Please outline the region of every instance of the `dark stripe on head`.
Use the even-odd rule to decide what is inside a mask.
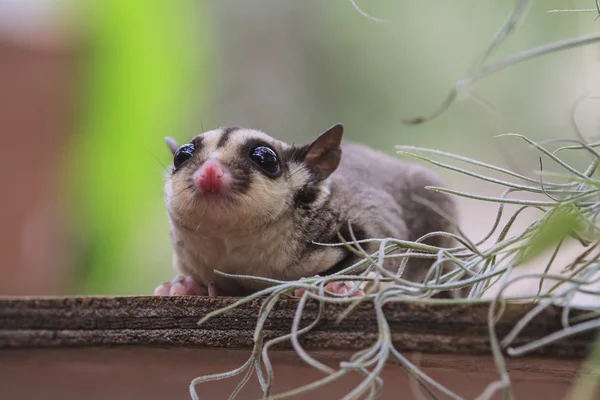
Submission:
[[[199,136],[194,137],[191,142],[194,146],[195,150],[194,152],[195,154],[199,154],[201,151],[203,147],[203,143],[204,137],[199,135]]]
[[[222,133],[217,144],[217,148],[224,148],[227,143],[232,133],[241,128],[236,126],[235,126],[233,127],[228,127],[222,128]]]
[[[303,162],[308,150],[308,146],[303,146],[299,147],[293,146],[289,148],[282,151],[282,158],[284,163],[294,162],[299,163]]]

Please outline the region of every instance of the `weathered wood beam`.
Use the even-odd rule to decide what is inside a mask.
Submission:
[[[207,321],[200,327],[196,323],[205,314],[235,302],[236,298],[218,297],[143,297],[0,297],[0,348],[17,348],[59,346],[149,345],[193,347],[249,348],[262,299],[257,299]],[[404,302],[388,304],[385,309],[395,346],[400,350],[428,353],[479,354],[490,354],[488,320],[489,303],[451,305]],[[374,310],[371,304],[364,303],[337,325],[335,321],[346,306],[327,304],[320,323],[309,333],[300,338],[304,348],[318,350],[348,350],[361,349],[373,343],[378,335]],[[585,356],[595,332],[587,332],[552,344],[533,353],[538,356],[580,358]],[[529,324],[514,343],[522,344],[562,329],[560,318],[561,309],[552,307],[544,311]],[[281,298],[265,325],[266,338],[288,333],[299,299]],[[532,306],[528,304],[509,304],[496,327],[497,336],[501,339]],[[317,316],[318,303],[308,301],[303,314],[303,327]]]

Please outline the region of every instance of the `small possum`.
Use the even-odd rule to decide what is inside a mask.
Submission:
[[[307,145],[289,145],[260,131],[237,127],[218,128],[196,136],[188,143],[178,146],[172,138],[166,138],[173,155],[173,165],[166,178],[165,199],[174,250],[173,262],[178,273],[172,281],[161,284],[155,291],[155,295],[245,295],[266,287],[262,282],[228,279],[214,273],[214,269],[231,274],[249,275],[282,280],[292,280],[337,272],[359,261],[360,257],[343,246],[322,246],[317,243],[339,243],[338,232],[350,242],[349,222],[356,239],[385,238],[415,240],[428,233],[436,231],[452,231],[451,223],[412,196],[424,198],[452,217],[456,216],[455,205],[447,194],[425,190],[426,186],[442,186],[440,179],[423,166],[404,162],[360,144],[347,142],[342,143],[343,124],[335,124]],[[414,281],[422,280],[431,264],[431,259],[412,259],[401,277]],[[353,285],[337,282],[327,285],[326,290],[335,293],[346,293]],[[446,237],[436,236],[424,243],[450,248],[452,244]],[[401,259],[393,258],[385,260],[385,268],[395,272]],[[378,249],[380,243],[364,243],[363,248],[370,254]],[[442,297],[457,297],[457,290],[437,293]]]

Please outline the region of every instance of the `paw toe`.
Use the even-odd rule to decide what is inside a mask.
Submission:
[[[165,296],[169,295],[169,290],[170,290],[169,286],[165,283],[163,283],[156,287],[156,288],[154,291],[154,295],[157,296]]]
[[[209,289],[203,285],[199,283],[191,276],[187,276],[183,281],[182,285],[183,285],[186,294],[190,295],[194,295],[205,296],[209,295]]]
[[[168,293],[172,296],[178,296],[176,295],[182,296],[187,294],[187,293],[186,289],[182,283],[178,282],[172,285],[170,289],[170,293]]]
[[[209,294],[209,290],[203,285],[199,283],[191,276],[176,275],[171,281],[165,282],[158,286],[154,291],[154,296],[175,296],[196,295],[205,296]]]
[[[349,293],[354,290],[357,285],[353,282],[338,281],[327,284],[325,287],[325,290],[331,293],[341,295],[345,295]],[[356,297],[364,295],[363,289],[359,289],[354,291],[351,295],[351,297]]]

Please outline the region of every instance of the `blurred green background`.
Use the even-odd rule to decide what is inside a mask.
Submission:
[[[23,206],[23,219],[4,229],[30,245],[5,245],[4,255],[14,250],[14,261],[6,261],[2,293],[150,294],[157,284],[172,277],[171,248],[162,194],[165,169],[172,160],[163,139],[168,134],[182,143],[201,131],[225,125],[241,125],[259,129],[289,142],[305,142],[336,122],[344,122],[347,137],[393,154],[397,143],[431,147],[505,165],[511,161],[528,172],[538,164],[525,161],[525,148],[513,140],[499,140],[492,137],[504,131],[520,132],[538,140],[554,137],[573,137],[568,111],[577,96],[598,87],[598,46],[573,50],[528,61],[478,82],[472,90],[496,108],[495,113],[473,100],[461,99],[435,120],[419,126],[405,126],[401,120],[432,113],[487,46],[517,2],[513,1],[482,0],[357,1],[366,13],[386,20],[380,24],[361,16],[348,1],[287,0],[147,1],[92,0],[85,2],[41,1],[9,2],[0,8],[0,62],[17,47],[42,54],[40,60],[23,58],[8,72],[0,70],[0,83],[35,74],[51,79],[42,57],[65,57],[62,86],[44,97],[48,103],[58,102],[51,93],[66,91],[65,122],[42,136],[56,134],[56,157],[40,168],[51,170],[56,183],[47,195],[56,200],[49,214],[61,216],[55,222],[33,224],[57,241],[58,255],[49,257],[39,238],[20,232],[32,210]],[[595,7],[593,1],[537,1],[519,30],[504,43],[493,59],[548,42],[598,31],[594,13],[547,13],[552,9]],[[475,236],[489,228],[495,207],[461,202],[464,229]],[[15,107],[20,98],[24,109],[5,137],[30,137],[18,124],[36,117],[36,110],[28,106],[40,87],[33,87],[20,97],[5,90],[0,100]],[[440,171],[450,186],[498,196],[499,189]],[[593,104],[584,106],[579,114],[584,130],[594,136],[598,130]],[[23,185],[31,184],[31,177],[23,175],[9,190],[16,205]],[[38,279],[38,284],[28,283],[33,274],[65,278],[61,280]],[[39,252],[35,266],[28,265],[31,253]],[[4,158],[4,172],[15,168]],[[3,214],[13,213],[8,202]]]

